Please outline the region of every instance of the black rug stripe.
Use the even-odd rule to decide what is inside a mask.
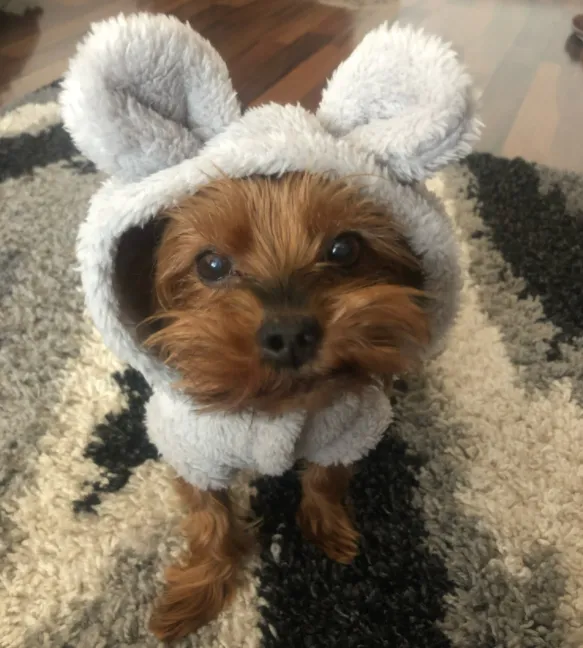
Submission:
[[[34,135],[26,133],[12,137],[0,137],[0,182],[4,181],[9,178],[18,178],[25,175],[29,175],[37,168],[61,161],[66,161],[71,164],[73,170],[83,173],[96,173],[95,166],[83,157],[81,161],[75,160],[79,154],[70,137],[60,123]]]
[[[353,648],[384,646],[404,648],[445,648],[452,645],[437,625],[444,615],[444,596],[452,590],[444,564],[424,547],[426,533],[420,513],[412,502],[422,460],[410,454],[404,442],[395,437],[395,429],[363,463],[352,484],[351,495],[359,529],[362,534],[361,552],[352,565],[344,566],[332,562],[317,549],[303,540],[294,520],[300,495],[297,476],[291,472],[280,478],[261,478],[256,483],[255,513],[262,519],[262,545],[259,595],[266,601],[262,611],[261,628],[264,648],[286,647],[327,648],[334,646]]]
[[[561,342],[583,334],[583,223],[568,213],[564,195],[558,187],[551,188],[546,196],[539,192],[540,179],[536,167],[521,159],[505,159],[486,154],[473,154],[465,161],[477,180],[470,192],[478,198],[481,216],[489,229],[486,233],[511,267],[513,273],[525,281],[526,287],[522,297],[539,297],[546,316],[562,331]]]
[[[85,449],[84,456],[94,462],[99,468],[105,480],[91,484],[89,492],[83,497],[73,502],[73,508],[76,513],[87,512],[95,513],[103,493],[114,493],[125,487],[133,471],[147,460],[159,458],[157,449],[148,439],[145,424],[145,405],[150,396],[151,391],[142,375],[136,370],[129,368],[122,373],[117,373],[112,376],[127,399],[127,406],[117,413],[109,413],[103,422],[95,427],[91,440]]]

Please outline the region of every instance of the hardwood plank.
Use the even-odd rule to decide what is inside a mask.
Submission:
[[[308,32],[313,33],[321,33],[321,25],[332,18],[345,17],[346,13],[329,7],[321,6],[312,6],[300,3],[299,10],[293,18],[286,22],[282,22],[270,32],[270,37],[279,42],[289,45]]]
[[[233,80],[240,79],[236,85],[243,105],[248,105],[298,65],[308,58],[327,43],[326,37],[307,33],[289,45],[282,47],[272,41],[264,41],[259,43],[244,56],[233,63],[232,69]],[[259,60],[263,61],[260,74],[248,76],[248,70],[257,69],[256,65]]]
[[[556,100],[557,88],[560,76],[560,65],[544,62],[538,67],[532,82],[519,109],[516,114],[510,131],[502,147],[502,154],[507,157],[515,157],[521,155],[530,159],[540,159],[546,156],[551,150],[560,116]],[[537,137],[532,137],[535,132]]]
[[[298,65],[265,92],[253,101],[251,105],[255,105],[270,101],[281,103],[297,103],[302,98],[306,96],[317,86],[321,85],[330,75],[337,66],[348,54],[347,48],[343,49],[334,44],[330,43],[317,51],[311,56]],[[318,78],[317,84],[313,81]]]
[[[5,102],[8,103],[45,85],[45,80],[50,79],[55,80],[61,77],[66,69],[68,63],[64,60],[60,59],[50,65],[45,66],[29,74],[25,74],[12,84],[12,86],[3,93],[0,89],[0,105]]]
[[[536,160],[549,165],[567,169],[582,170],[583,146],[581,134],[582,129],[581,124],[583,113],[583,67],[580,65],[562,66],[557,85],[556,96],[548,95],[546,101],[555,100],[559,116],[553,143],[549,152]]]

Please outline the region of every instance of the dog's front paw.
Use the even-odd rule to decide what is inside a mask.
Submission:
[[[359,535],[354,526],[345,507],[341,503],[324,507],[319,506],[305,497],[300,506],[297,517],[298,524],[305,538],[323,550],[329,558],[343,564],[349,564],[358,555],[358,547]]]

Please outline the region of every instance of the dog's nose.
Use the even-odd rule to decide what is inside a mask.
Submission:
[[[259,341],[264,359],[273,363],[277,366],[283,368],[298,368],[314,357],[322,337],[322,330],[316,318],[307,316],[286,315],[268,317],[264,322],[259,331]]]

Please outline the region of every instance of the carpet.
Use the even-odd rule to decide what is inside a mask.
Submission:
[[[240,502],[262,518],[259,555],[249,562],[236,600],[220,619],[178,646],[206,648],[306,647],[477,648],[581,648],[583,639],[583,178],[525,162],[477,154],[431,181],[455,223],[461,246],[465,281],[461,312],[447,349],[420,377],[399,381],[394,400],[396,418],[382,443],[363,463],[351,489],[357,521],[363,535],[360,555],[351,567],[333,564],[301,539],[293,520],[299,492],[296,476],[242,481],[234,487]],[[42,91],[0,116],[0,648],[99,648],[159,645],[146,629],[151,603],[162,586],[163,567],[181,551],[180,509],[171,484],[172,475],[148,440],[143,419],[148,390],[141,376],[108,353],[85,316],[74,258],[75,236],[89,199],[103,178],[78,154],[61,126],[54,87]]]

